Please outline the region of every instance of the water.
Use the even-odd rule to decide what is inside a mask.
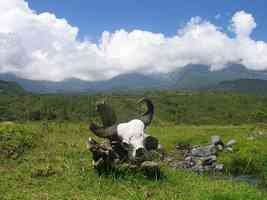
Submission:
[[[251,185],[256,186],[258,184],[259,180],[256,176],[246,175],[241,175],[239,176],[231,177],[231,180],[241,182],[246,182]]]

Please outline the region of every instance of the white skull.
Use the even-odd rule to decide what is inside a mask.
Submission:
[[[136,153],[136,150],[140,148],[144,148],[144,143],[143,145],[144,140],[147,135],[144,132],[144,128],[145,128],[144,124],[141,120],[135,119],[136,120],[132,120],[126,123],[122,123],[118,125],[117,129],[118,135],[122,138],[123,142],[128,144],[132,146],[133,148],[133,155],[131,156],[135,157]]]

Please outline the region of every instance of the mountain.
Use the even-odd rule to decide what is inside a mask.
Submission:
[[[94,82],[84,81],[77,79],[68,79],[60,82],[46,81],[39,81],[29,80],[17,77],[11,74],[0,74],[0,80],[11,81],[16,82],[22,86],[25,90],[36,93],[87,93],[106,92],[116,90],[126,91],[131,90],[135,91],[147,89],[158,88],[162,88],[165,86],[161,82],[161,78],[157,77],[148,76],[140,74],[134,73],[136,74],[131,74],[121,75],[109,80],[105,81],[96,81]]]
[[[254,79],[267,80],[267,71],[254,71],[246,69],[244,66],[236,64],[229,64],[228,68],[216,71],[210,71],[209,66],[203,65],[189,65],[167,74],[159,74],[145,75],[137,73],[127,74],[120,75],[109,80],[103,81],[97,81],[93,82],[76,79],[67,79],[61,82],[45,81],[36,81],[24,79],[11,74],[0,74],[0,80],[11,81],[16,82],[24,88],[25,90],[36,93],[94,93],[99,92],[122,91],[141,91],[149,89],[158,89],[162,90],[166,89],[173,90],[203,90],[212,88],[221,82],[242,79]]]
[[[1,81],[0,79],[0,94],[16,95],[20,95],[26,93],[24,89],[16,83],[14,82]]]
[[[249,70],[243,66],[242,65],[234,64],[228,64],[230,65],[226,68],[221,70],[214,71],[210,71],[208,66],[204,65],[191,65],[186,67],[180,72],[180,76],[176,83],[176,88],[186,90],[196,90],[209,88],[214,86],[218,84],[223,81],[227,81],[241,79],[256,79],[267,80],[267,72]]]
[[[223,81],[213,88],[213,90],[220,91],[227,91],[236,92],[249,93],[263,95],[267,95],[267,80],[251,79],[238,79],[240,80],[228,81]]]

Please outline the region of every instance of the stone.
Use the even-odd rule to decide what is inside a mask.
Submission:
[[[215,146],[213,145],[207,145],[209,146],[200,147],[192,149],[191,153],[193,157],[194,156],[201,157],[205,157],[213,155],[215,155],[217,151]]]
[[[231,147],[238,142],[235,141],[237,140],[231,139],[233,140],[228,141],[226,145],[227,147]]]
[[[214,135],[216,136],[211,136],[211,144],[216,145],[222,144],[221,145],[223,144],[220,136]]]
[[[229,152],[233,152],[233,148],[229,147],[228,147],[224,149],[226,150],[225,151]]]
[[[192,157],[191,156],[187,156],[185,159],[185,161],[189,161],[187,162],[192,161]]]
[[[178,151],[179,150],[187,151],[191,149],[191,145],[189,144],[179,143],[178,144],[177,143],[175,147]]]
[[[204,171],[205,171],[203,166],[201,165],[197,165],[193,167],[192,166],[192,170],[200,174],[204,173]]]
[[[247,140],[254,140],[256,138],[252,136],[249,137],[247,137]]]
[[[225,148],[223,146],[219,144],[219,145],[216,146],[219,151],[221,151]]]
[[[209,166],[213,165],[214,161],[215,163],[217,158],[215,157],[217,156],[208,156],[206,157],[195,157],[194,160],[196,161],[197,165],[208,166]]]
[[[258,134],[259,135],[261,136],[265,134],[261,131],[259,131]]]
[[[222,164],[216,164],[215,167],[215,171],[222,172],[224,169],[224,165]]]

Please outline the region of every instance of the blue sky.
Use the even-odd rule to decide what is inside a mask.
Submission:
[[[191,17],[198,16],[215,24],[224,28],[224,31],[227,31],[227,27],[232,16],[236,11],[243,10],[253,15],[257,23],[257,28],[253,31],[252,38],[259,40],[267,40],[267,11],[267,0],[212,0],[164,0],[116,0],[112,1],[108,0],[37,0],[27,0],[31,8],[37,11],[38,13],[46,11],[53,13],[60,18],[66,18],[70,24],[79,27],[79,37],[88,37],[92,40],[98,39],[104,30],[113,31],[120,29],[124,29],[128,31],[139,29],[154,32],[161,32],[168,36],[176,34],[177,29],[189,21]],[[220,15],[219,19],[214,18],[216,15]]]
[[[251,70],[267,70],[267,15],[265,10],[267,6],[266,0],[203,0],[199,1],[157,0],[100,0],[96,1],[88,0],[0,0],[0,73],[11,73],[24,78],[39,80],[59,81],[70,78],[75,78],[93,81],[109,79],[119,75],[134,73],[150,74],[161,73],[168,73],[192,64],[201,64],[209,66],[211,70],[220,70],[228,67],[230,63],[240,64]]]

